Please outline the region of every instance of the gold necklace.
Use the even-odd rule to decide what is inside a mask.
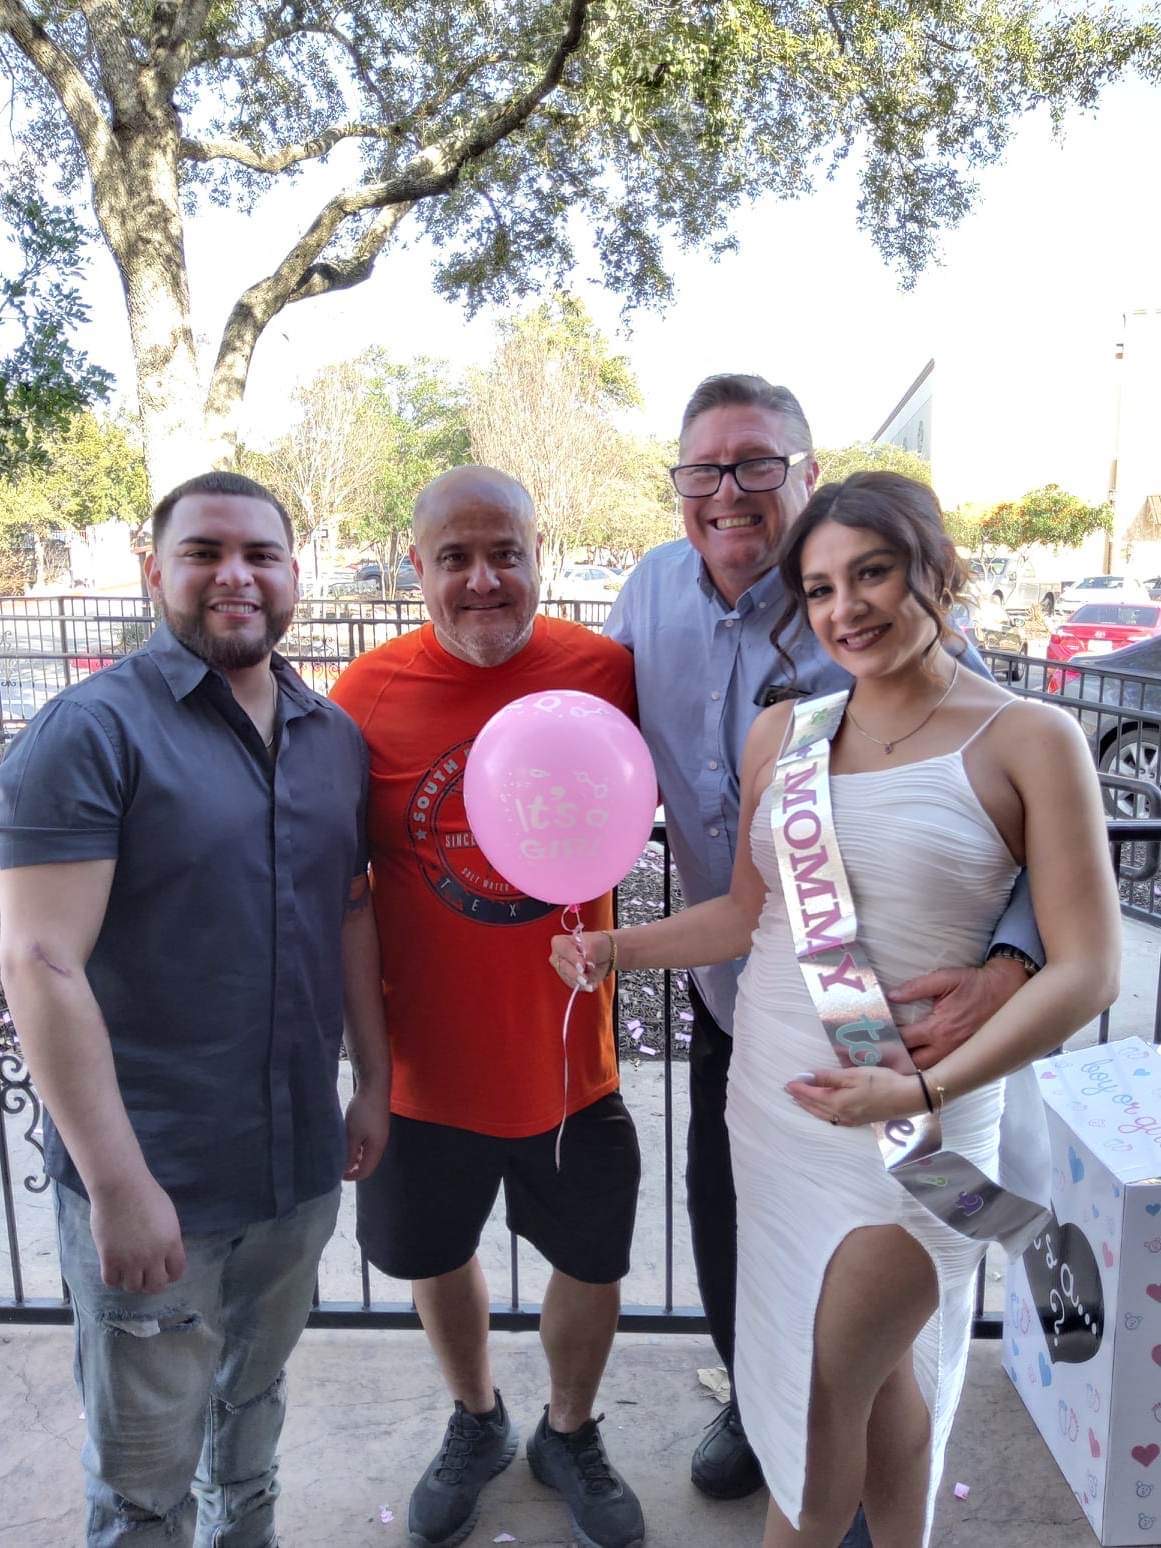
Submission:
[[[959,669],[959,661],[955,660],[952,677],[945,690],[930,711],[910,730],[902,735],[886,741],[872,735],[859,725],[848,703],[846,715],[856,731],[866,739],[884,748],[885,754],[890,755],[898,744],[912,737],[925,727],[950,694],[956,683]]]

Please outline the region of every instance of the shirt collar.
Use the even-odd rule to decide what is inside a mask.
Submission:
[[[159,622],[143,649],[153,660],[176,700],[185,700],[210,674],[227,688],[224,677],[176,638],[165,622]],[[278,652],[272,652],[271,662],[280,690],[286,693],[298,707],[299,713],[306,714],[318,708],[318,701],[288,662]]]
[[[711,578],[703,558],[699,556],[697,575],[698,584],[703,593],[711,602],[715,602],[727,614],[733,613],[744,616],[760,604],[770,605],[783,599],[785,590],[778,567],[774,566],[742,593],[734,607],[730,608],[717,590]]]

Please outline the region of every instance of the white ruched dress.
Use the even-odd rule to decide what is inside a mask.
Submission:
[[[928,1251],[938,1275],[939,1306],[914,1345],[914,1372],[932,1418],[932,1460],[925,1543],[928,1538],[947,1437],[962,1388],[970,1340],[974,1279],[983,1249],[924,1210],[885,1170],[871,1127],[830,1126],[796,1106],[783,1086],[801,1072],[838,1065],[797,965],[783,904],[771,827],[771,790],[766,790],[751,829],[752,856],[769,889],[737,995],[727,1112],[738,1207],[738,1275],[735,1376],[741,1418],[777,1506],[797,1528],[803,1497],[815,1314],[823,1276],[835,1249],[854,1228],[875,1225],[901,1225]],[[970,785],[961,751],[881,771],[832,776],[832,797],[836,828],[856,907],[860,939],[885,991],[935,967],[980,963],[1019,869]],[[943,1115],[944,1142],[996,1178],[1004,1083],[998,1082],[948,1104]],[[928,1007],[905,1007],[913,1020]]]

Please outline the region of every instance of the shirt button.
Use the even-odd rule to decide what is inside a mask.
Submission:
[[[764,610],[766,607],[766,603],[763,601],[758,603],[758,608]]]
[[[721,696],[720,692],[716,690],[713,690],[710,695],[711,699],[715,701],[720,700]]]
[[[731,628],[735,626],[736,620],[733,618],[727,618],[725,621],[725,625],[727,628]]]
[[[711,837],[715,837],[719,836],[720,830],[718,827],[712,827],[708,830]]]
[[[718,760],[709,760],[707,767],[711,770],[716,770],[718,767]]]

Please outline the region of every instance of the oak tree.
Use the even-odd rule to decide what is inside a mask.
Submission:
[[[859,156],[859,221],[906,278],[929,260],[940,229],[960,219],[973,201],[975,171],[1001,158],[1017,116],[1046,103],[1054,115],[1095,102],[1105,83],[1131,69],[1157,74],[1158,26],[1132,9],[1013,0],[766,0],[459,0],[158,0],[0,0],[0,52],[17,85],[19,134],[42,163],[61,166],[66,189],[89,188],[94,217],[123,279],[150,477],[156,493],[210,460],[228,462],[251,358],[261,333],[285,307],[362,283],[399,233],[425,234],[437,248],[436,286],[470,306],[522,297],[565,278],[578,228],[590,233],[605,281],[631,304],[664,301],[669,292],[664,241],[719,251],[731,244],[731,214],[755,196],[800,197],[850,153]],[[200,382],[191,321],[185,226],[205,199],[250,211],[271,185],[289,180],[316,167],[326,191],[303,205],[297,237],[265,273],[236,297],[206,383]]]

